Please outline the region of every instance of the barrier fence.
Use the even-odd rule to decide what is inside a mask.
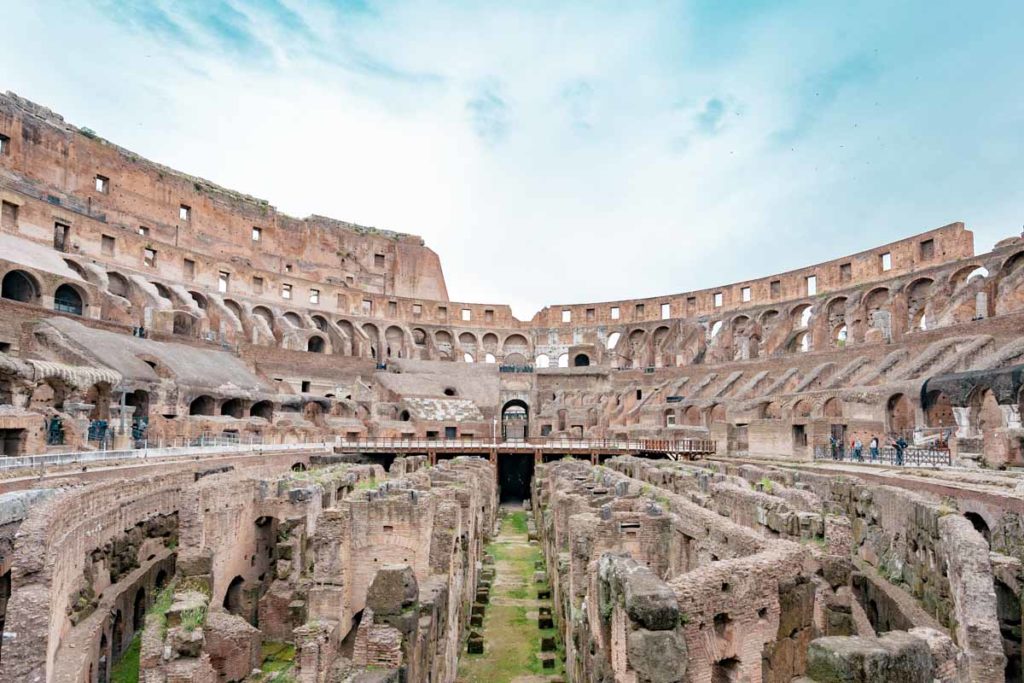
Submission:
[[[909,446],[900,454],[895,447],[883,447],[878,449],[878,456],[873,456],[869,448],[864,446],[859,457],[848,447],[840,447],[833,449],[829,446],[819,444],[815,449],[814,460],[876,464],[894,466],[917,467],[936,467],[952,465],[952,456],[950,451],[946,449],[922,448]]]
[[[81,464],[119,460],[139,460],[163,458],[180,458],[249,453],[269,453],[316,450],[330,451],[333,445],[326,442],[312,442],[289,444],[236,443],[205,443],[201,445],[191,445],[157,448],[148,448],[117,450],[103,450],[46,454],[0,458],[0,471],[23,469],[35,469],[55,466]]]

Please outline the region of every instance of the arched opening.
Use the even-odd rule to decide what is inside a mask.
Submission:
[[[133,631],[141,630],[144,624],[144,620],[146,608],[146,593],[143,588],[139,588],[135,596],[133,603],[133,614],[132,627]]]
[[[329,325],[328,321],[322,316],[318,315],[311,316],[315,326],[315,327],[321,331],[326,332],[328,331]]]
[[[465,363],[474,363],[474,359],[473,355],[467,352],[463,354],[463,359]]]
[[[242,576],[236,576],[231,581],[227,589],[223,602],[223,606],[226,611],[236,616],[247,618],[244,602],[244,580]]]
[[[172,299],[171,291],[164,285],[160,283],[156,282],[150,283],[153,285],[159,297],[170,302]]]
[[[294,312],[288,311],[283,316],[284,320],[291,326],[298,329],[304,328],[302,320],[298,314]]]
[[[683,424],[690,426],[702,426],[702,421],[699,407],[695,406],[688,406],[683,413]]]
[[[842,348],[846,345],[848,337],[848,329],[846,324],[842,324],[835,328],[833,335],[833,339],[837,347]]]
[[[193,320],[192,316],[184,312],[174,312],[173,317],[172,331],[174,335],[192,336],[193,332]]]
[[[244,415],[244,404],[242,399],[238,398],[233,398],[226,401],[222,404],[220,412],[222,416],[229,416],[240,420]]]
[[[530,353],[528,340],[522,334],[513,334],[505,339],[502,347],[503,355],[507,356],[513,353],[521,354],[525,357],[529,357]]]
[[[214,415],[215,409],[215,402],[213,398],[207,395],[201,395],[193,400],[189,406],[189,415],[193,415],[210,416]]]
[[[79,292],[73,287],[67,284],[62,284],[57,289],[54,296],[54,310],[61,312],[70,313],[76,315],[82,315],[83,309],[83,299]]]
[[[486,353],[485,356],[485,363],[492,364],[496,363],[496,359],[494,355],[491,353]]]
[[[112,644],[111,649],[111,659],[113,663],[118,662],[121,658],[124,642],[124,622],[122,614],[120,610],[116,610],[112,624],[111,635]]]
[[[252,313],[254,317],[261,319],[264,321],[269,329],[273,330],[273,314],[269,309],[263,306],[257,306],[252,309]]]
[[[107,290],[110,294],[121,297],[126,299],[130,299],[130,288],[129,281],[122,275],[116,272],[107,272],[108,282]]]
[[[725,423],[726,419],[726,408],[724,404],[716,404],[711,409],[709,413],[709,418],[708,425],[716,423]]]
[[[526,402],[519,399],[514,399],[505,403],[502,408],[501,418],[502,426],[502,438],[507,441],[523,441],[529,436],[528,421],[529,410]]]
[[[206,297],[200,293],[195,291],[190,291],[189,293],[196,305],[200,310],[207,310],[208,304]]]
[[[812,307],[808,304],[802,304],[794,307],[791,313],[791,318],[794,328],[804,329],[809,326],[812,313]]]
[[[614,350],[618,343],[621,337],[621,332],[613,332],[608,336],[606,346],[607,350]]]
[[[403,358],[404,335],[403,331],[398,326],[390,326],[385,330],[386,352],[387,357],[395,356],[399,358]]]
[[[590,365],[590,360],[588,355],[583,353],[579,353],[574,357],[573,362],[574,367],[586,367]]]
[[[924,417],[925,415],[926,426],[936,428],[956,428],[956,423],[953,408],[950,399],[943,391],[937,390],[928,391],[925,396]]]
[[[987,544],[991,545],[991,532],[989,526],[983,517],[979,514],[975,512],[965,512],[964,517],[970,521],[975,530],[983,536]]]
[[[811,347],[811,337],[809,331],[801,331],[794,336],[790,344],[791,352],[798,353],[805,353],[810,351]]]
[[[268,421],[272,421],[273,417],[273,403],[268,400],[265,400],[254,403],[250,409],[250,416],[262,418]]]
[[[307,344],[307,351],[313,353],[324,353],[325,347],[325,342],[322,337],[316,335],[309,337]]]
[[[535,364],[537,368],[548,368],[550,365],[550,359],[548,355],[544,354],[538,354],[535,359]]]
[[[399,414],[399,420],[405,422],[409,422],[411,419],[411,413],[407,410],[402,410]]]
[[[3,298],[28,303],[35,302],[39,296],[39,288],[33,277],[23,271],[15,270],[7,273],[3,278],[0,288],[0,295]]]
[[[842,418],[843,414],[842,402],[839,398],[833,397],[824,402],[823,411],[824,416],[828,418]]]
[[[558,360],[558,367],[565,368],[569,367],[569,357],[568,353],[564,353],[559,355]]]
[[[899,393],[889,398],[887,402],[887,421],[888,429],[891,433],[902,434],[906,435],[907,433],[912,432],[915,426],[914,409],[910,400],[905,394]]]
[[[414,328],[412,332],[414,345],[418,347],[422,347],[426,345],[426,340],[427,336],[425,331],[420,328]]]
[[[301,462],[296,462],[290,467],[291,471],[298,472],[306,471],[306,465]]]

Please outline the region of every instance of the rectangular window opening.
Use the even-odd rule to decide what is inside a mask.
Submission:
[[[781,280],[774,280],[770,282],[770,297],[773,299],[779,298],[781,295]]]
[[[418,317],[422,315],[422,304],[412,304],[412,312],[414,316]]]
[[[883,272],[891,270],[892,266],[891,253],[887,252],[880,255],[880,261],[881,269]]]
[[[671,307],[670,303],[661,303],[661,316],[662,320],[671,318]]]
[[[645,308],[644,304],[636,304],[635,307],[635,316],[634,314],[635,319],[643,319],[645,312]]]
[[[102,175],[95,175],[95,191],[105,194],[109,193],[110,182],[109,178]]]
[[[310,289],[309,300],[309,304],[319,304],[320,292],[318,289]]]
[[[806,292],[807,296],[812,296],[816,294],[816,276],[812,275],[805,278],[805,282]]]
[[[138,233],[141,236],[148,236],[150,232],[149,228],[145,226],[139,226]]]
[[[116,241],[114,237],[109,235],[101,235],[101,251],[104,256],[114,256],[115,252],[115,247]]]
[[[397,302],[393,301],[388,301],[388,311],[389,317],[397,317]]]
[[[281,294],[282,298],[290,300],[292,297],[292,292],[293,286],[290,284],[286,283],[282,285]]]
[[[571,322],[571,310],[566,309],[561,312],[561,320],[563,323],[567,323]]]
[[[193,280],[195,276],[195,262],[192,260],[187,258],[183,260],[183,270],[184,278],[188,280]]]
[[[10,152],[10,138],[5,135],[0,135],[0,155],[8,155]]]
[[[157,251],[153,249],[149,248],[144,248],[144,265],[151,268],[155,267],[157,262]]]
[[[935,254],[935,244],[934,239],[929,238],[920,242],[920,256],[921,260],[930,260],[934,258]]]
[[[852,263],[845,263],[840,265],[840,282],[846,283],[852,281]]]
[[[723,306],[724,301],[723,292],[716,292],[713,296],[713,301],[714,307],[718,308]]]
[[[372,300],[364,299],[361,306],[362,314],[368,316],[372,314],[373,310],[373,304]]]
[[[4,201],[2,204],[2,216],[0,216],[0,222],[3,228],[17,228],[19,208],[16,204]]]
[[[222,293],[226,293],[229,288],[230,277],[230,273],[226,271],[219,271],[218,276],[218,292]]]
[[[616,306],[612,306],[610,310],[610,317],[612,320],[616,320],[620,319],[620,308]]]
[[[258,242],[262,241],[262,229],[254,226],[251,233],[251,238],[253,242]]]
[[[741,288],[741,296],[742,302],[750,302],[752,297],[751,286]]]
[[[254,276],[252,280],[253,289],[255,294],[262,294],[264,290],[264,279],[258,276]]]
[[[385,254],[381,253],[376,253],[374,256],[374,266],[377,268],[384,268],[386,263],[386,259]]]
[[[471,309],[463,308],[461,311],[461,319],[464,321],[470,321],[472,316]]]
[[[179,208],[179,219],[186,222],[191,221],[192,210],[190,206],[181,204]]]

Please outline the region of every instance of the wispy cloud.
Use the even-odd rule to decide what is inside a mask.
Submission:
[[[676,292],[784,270],[962,218],[974,224],[982,246],[1019,230],[1024,183],[1018,152],[1024,145],[1024,49],[1018,39],[1024,8],[1018,0],[992,0],[983,12],[959,3],[871,0],[858,3],[686,0],[652,3],[589,2],[435,3],[424,0],[96,0],[63,2],[10,4],[0,67],[4,87],[30,97],[146,156],[267,199],[292,214],[316,213],[421,234],[442,257],[451,294],[462,299],[512,303],[523,317],[545,304]],[[70,53],[51,46],[80,44],[82,26],[90,27],[89,49]]]

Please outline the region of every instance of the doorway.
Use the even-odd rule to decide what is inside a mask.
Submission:
[[[534,472],[534,454],[505,453],[498,456],[498,484],[501,503],[512,502],[520,502],[530,498],[530,489]]]

